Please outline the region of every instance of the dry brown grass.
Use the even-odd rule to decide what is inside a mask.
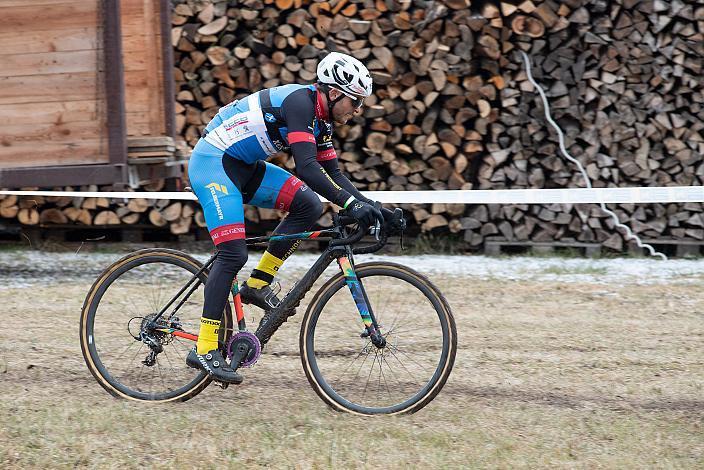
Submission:
[[[245,384],[224,391],[213,386],[188,403],[156,406],[116,400],[101,389],[83,363],[78,340],[79,311],[89,284],[71,285],[70,280],[42,288],[0,290],[0,417],[0,462],[3,468],[52,467],[188,467],[215,468],[237,464],[280,468],[433,467],[511,468],[517,467],[620,468],[695,468],[704,466],[704,293],[693,285],[615,286],[435,278],[436,283],[445,291],[457,318],[460,347],[455,368],[446,387],[429,407],[412,416],[366,419],[330,411],[316,396],[305,379],[297,353],[298,315],[273,339],[268,353],[247,374]]]

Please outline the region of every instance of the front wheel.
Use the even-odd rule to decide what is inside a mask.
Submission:
[[[424,407],[438,394],[446,382],[453,367],[457,348],[457,339],[455,322],[448,303],[436,287],[426,278],[412,269],[393,263],[372,262],[355,266],[356,274],[363,285],[382,334],[386,340],[386,345],[378,349],[365,334],[365,328],[349,290],[341,273],[327,281],[316,294],[302,321],[300,341],[301,358],[306,375],[317,394],[334,409],[366,415],[412,413]]]

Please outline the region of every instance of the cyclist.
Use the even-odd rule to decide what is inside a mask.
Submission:
[[[406,222],[392,219],[393,212],[364,197],[340,171],[332,141],[333,123],[344,124],[360,111],[364,99],[372,94],[372,80],[368,70],[358,59],[334,51],[322,59],[317,68],[318,83],[311,85],[286,85],[262,90],[224,106],[206,127],[191,156],[188,171],[191,185],[203,208],[207,226],[219,253],[210,272],[205,288],[205,298],[197,346],[187,355],[186,364],[205,371],[219,381],[241,384],[242,376],[226,363],[218,347],[218,332],[223,311],[236,275],[245,264],[248,256],[245,240],[243,203],[289,212],[274,231],[278,234],[294,233],[308,230],[322,214],[322,205],[316,192],[344,210],[366,227],[387,218],[391,230],[398,230]],[[279,301],[270,286],[281,265],[298,247],[300,241],[272,241],[240,291],[242,301],[270,311]],[[297,177],[266,161],[267,157],[289,148],[295,162]]]

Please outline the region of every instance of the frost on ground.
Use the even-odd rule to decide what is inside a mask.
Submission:
[[[382,260],[404,264],[426,274],[478,279],[552,281],[573,283],[622,284],[648,284],[664,282],[698,282],[704,279],[704,260],[674,260],[664,261],[646,258],[600,259],[532,257],[520,256],[499,258],[469,255],[459,256],[431,255],[405,256],[364,255],[356,258],[357,263],[375,260]],[[60,280],[92,280],[108,266],[127,253],[62,252],[20,251],[0,252],[0,288],[25,287],[44,284]],[[287,278],[301,276],[314,262],[318,255],[313,253],[297,253],[285,262],[282,275]],[[248,274],[258,261],[260,253],[252,253],[243,273]],[[192,254],[200,260],[206,261],[210,253],[202,252]],[[330,274],[337,269],[333,263],[330,269]]]
[[[93,280],[106,267],[126,254],[124,245],[110,253],[78,252],[53,253],[29,251],[0,252],[0,349],[0,460],[2,468],[109,467],[193,467],[193,455],[199,455],[199,467],[216,468],[246,465],[273,468],[366,468],[378,463],[369,446],[397,468],[704,468],[704,353],[704,292],[693,282],[703,280],[704,261],[661,261],[646,259],[600,260],[550,258],[458,256],[359,257],[358,262],[378,258],[406,264],[426,273],[445,295],[457,322],[458,352],[450,380],[432,403],[415,415],[371,420],[328,410],[308,383],[299,356],[299,337],[302,318],[314,295],[304,298],[298,312],[279,330],[253,368],[243,370],[244,384],[224,390],[212,385],[189,402],[154,405],[113,399],[94,379],[84,361],[78,337],[83,301]],[[142,297],[107,293],[105,324],[111,338],[128,346],[136,340],[129,334],[129,320],[116,328],[114,322],[131,315],[112,315],[115,305],[147,305],[151,286],[160,286],[158,277]],[[316,255],[299,253],[286,263],[281,276],[284,286],[304,272]],[[129,353],[118,370],[141,368],[142,356]],[[249,325],[257,325],[260,313],[246,305],[245,312]],[[153,368],[144,375],[145,387],[162,376]],[[403,300],[394,301],[402,312],[418,313]],[[191,303],[189,318],[198,318],[201,305]],[[252,253],[245,275],[260,257]],[[371,383],[371,397],[385,390]],[[209,254],[203,250],[195,256],[204,261]],[[122,348],[113,348],[121,362]],[[325,277],[337,271],[333,264]]]

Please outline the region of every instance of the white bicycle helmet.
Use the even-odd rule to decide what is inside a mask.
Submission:
[[[338,89],[347,95],[353,98],[366,98],[372,94],[372,78],[367,68],[357,59],[351,56],[337,52],[331,52],[318,63],[317,70],[317,76],[319,82]]]

